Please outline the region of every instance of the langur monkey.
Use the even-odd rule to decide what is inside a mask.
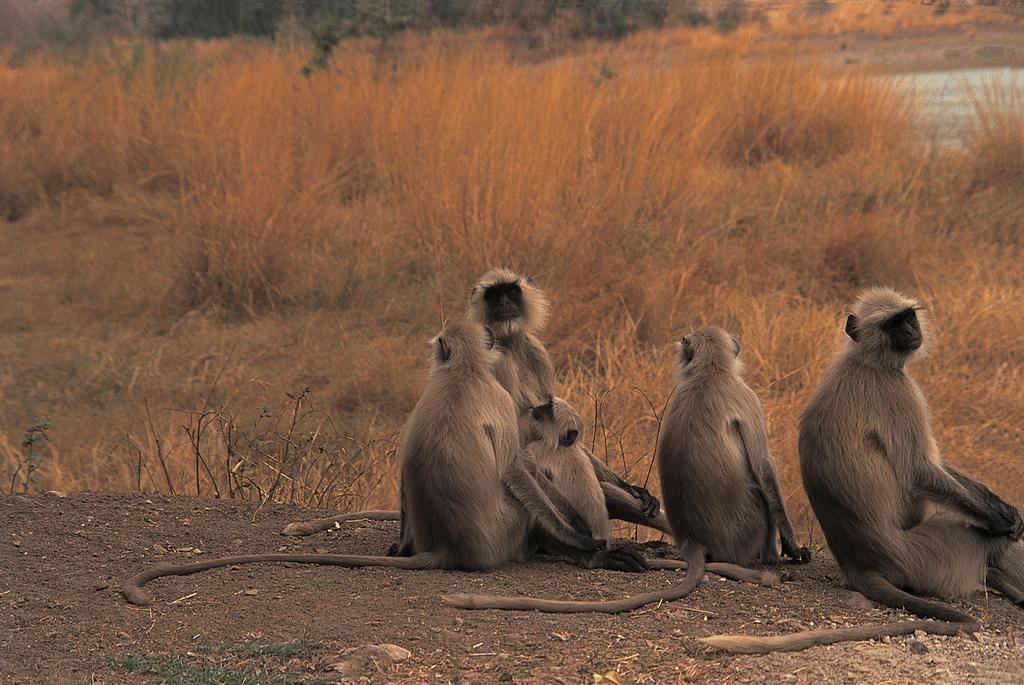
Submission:
[[[807,495],[846,583],[873,601],[937,621],[916,621],[840,630],[813,631],[773,637],[717,636],[704,641],[723,649],[752,653],[911,633],[916,630],[948,635],[979,630],[978,620],[946,604],[921,597],[964,598],[988,584],[1019,605],[1024,604],[1024,522],[1016,510],[985,487],[943,461],[929,424],[929,410],[919,386],[904,370],[905,363],[923,347],[925,322],[919,301],[885,288],[873,288],[860,295],[844,327],[849,340],[827,372],[800,421],[799,444],[801,475]]]
[[[740,377],[739,346],[735,339],[716,326],[698,330],[677,344],[679,374],[677,386],[664,418],[655,454],[668,521],[676,541],[691,541],[704,547],[711,561],[747,564],[780,562],[777,540],[783,554],[795,562],[806,563],[810,558],[807,548],[798,546],[780,494],[774,462],[769,452],[763,412],[755,394]]]
[[[401,484],[405,509],[404,522],[416,543],[412,557],[388,557],[324,554],[270,554],[227,557],[180,565],[160,565],[129,578],[122,590],[131,604],[150,604],[153,598],[141,587],[147,582],[166,575],[187,575],[208,569],[243,563],[281,561],[354,567],[383,566],[411,569],[444,568],[472,570],[489,569],[527,559],[539,545],[586,566],[639,572],[648,568],[642,557],[629,550],[608,549],[606,541],[596,540],[576,513],[547,478],[540,474],[520,446],[516,408],[510,396],[497,382],[490,368],[498,355],[491,332],[474,322],[452,322],[432,341],[433,361],[427,385],[406,425],[399,448]],[[606,610],[601,602],[568,603],[538,599],[530,608],[542,610]],[[458,606],[458,596],[447,600]]]

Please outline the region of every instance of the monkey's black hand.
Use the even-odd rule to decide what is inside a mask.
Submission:
[[[999,537],[1006,536],[1015,541],[1024,537],[1024,522],[1016,508],[997,497],[991,505],[991,515],[989,519],[989,532],[993,535]]]
[[[589,568],[602,568],[625,572],[643,572],[649,570],[649,566],[641,554],[631,549],[619,548],[614,548],[597,551],[590,559],[588,564]]]
[[[632,496],[641,501],[641,512],[644,517],[648,518],[652,518],[658,514],[660,510],[660,502],[658,498],[652,495],[649,491],[642,487],[633,485],[623,482],[622,487]]]

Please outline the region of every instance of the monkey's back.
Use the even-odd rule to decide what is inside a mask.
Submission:
[[[501,481],[502,474],[515,457],[519,442],[515,409],[511,399],[492,377],[447,385],[431,383],[417,404],[406,426],[399,449],[400,469],[406,508],[406,525],[410,526],[417,552],[431,552],[438,555],[443,566],[470,569],[490,568],[525,557],[527,527],[525,514],[510,502]]]
[[[737,419],[747,422],[751,430],[764,431],[763,420],[751,414],[750,401],[756,402],[753,392],[739,379],[726,374],[688,384],[681,384],[665,416],[656,454],[666,514],[677,541],[692,540],[704,546],[711,560],[742,564],[762,560],[768,553],[766,542],[770,523],[764,503],[752,480],[741,440],[731,423]]]
[[[905,376],[882,372],[857,361],[840,357],[827,373],[801,418],[798,445],[802,481],[809,500],[838,563],[845,569],[867,569],[890,570],[900,567],[901,548],[907,513],[918,504],[907,499],[912,485],[903,479],[904,465],[901,461],[927,450],[928,437],[918,431],[905,431],[906,426],[926,425],[927,419],[915,385]]]

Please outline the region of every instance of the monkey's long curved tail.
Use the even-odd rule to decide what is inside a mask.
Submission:
[[[453,594],[440,597],[447,604],[461,609],[474,610],[489,609],[535,611],[550,613],[603,613],[614,614],[633,610],[655,602],[670,602],[686,596],[695,590],[705,572],[704,549],[697,545],[686,545],[684,552],[687,568],[686,576],[680,584],[667,589],[634,595],[617,600],[576,601],[543,599],[524,596],[515,597],[478,594]]]
[[[441,566],[433,554],[419,554],[407,557],[368,556],[333,554],[301,554],[273,553],[268,554],[221,557],[187,564],[160,564],[133,576],[123,583],[122,592],[129,603],[142,606],[151,604],[154,600],[150,594],[142,589],[145,584],[158,578],[171,575],[184,576],[215,568],[248,563],[280,562],[351,567],[381,566],[414,570],[436,568]]]
[[[930,634],[947,636],[977,632],[981,626],[975,618],[948,605],[916,596],[899,589],[879,574],[873,572],[859,575],[854,586],[868,598],[891,608],[903,609],[923,618],[938,619],[878,624],[839,629],[803,631],[786,635],[764,636],[732,635],[716,635],[699,639],[703,643],[723,651],[747,654],[757,654],[781,651],[798,651],[814,646],[832,644],[840,642],[870,640],[912,634],[919,629]]]
[[[283,535],[296,536],[307,536],[337,527],[346,522],[356,520],[391,521],[400,521],[400,511],[382,510],[368,510],[359,512],[351,512],[315,520],[294,522],[288,524],[282,531]]]

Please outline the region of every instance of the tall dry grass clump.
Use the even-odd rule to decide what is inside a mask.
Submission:
[[[462,279],[494,262],[524,261],[564,273],[590,274],[611,253],[624,260],[645,258],[651,240],[680,242],[680,227],[711,186],[727,181],[731,166],[771,161],[822,164],[854,150],[878,149],[904,137],[907,109],[894,95],[856,75],[832,79],[814,64],[744,65],[736,48],[709,54],[707,63],[692,63],[695,50],[640,43],[534,64],[519,63],[491,44],[464,40],[435,50],[409,37],[390,58],[367,51],[345,50],[327,70],[304,79],[300,55],[267,49],[239,59],[196,57],[187,85],[168,85],[156,47],[120,67],[97,51],[76,69],[40,62],[2,72],[7,94],[0,121],[14,145],[2,168],[8,212],[77,186],[107,196],[120,184],[153,185],[166,192],[164,207],[147,200],[134,215],[170,227],[180,248],[177,287],[185,305],[254,310],[295,295],[293,286],[309,257],[325,250],[324,235],[346,223],[345,207],[370,195],[402,214],[398,232],[437,269]],[[602,244],[602,250],[579,250],[583,241]],[[648,56],[664,63],[653,70],[644,61]],[[131,202],[118,198],[124,212],[131,216]]]
[[[972,130],[968,132],[967,143],[970,153],[970,166],[971,182],[974,187],[984,187],[999,186],[1009,188],[1024,189],[1024,92],[1005,83],[991,83],[974,94],[975,124]]]
[[[302,60],[296,55],[265,52],[246,62],[216,65],[189,98],[178,104],[174,131],[165,132],[164,155],[181,189],[168,219],[183,246],[181,284],[188,307],[211,305],[254,310],[281,299],[292,271],[301,269],[300,260],[318,249],[320,239],[335,215],[335,206],[357,194],[366,176],[372,108],[354,105],[363,101],[359,87],[351,88],[324,74],[307,80],[299,75]]]

